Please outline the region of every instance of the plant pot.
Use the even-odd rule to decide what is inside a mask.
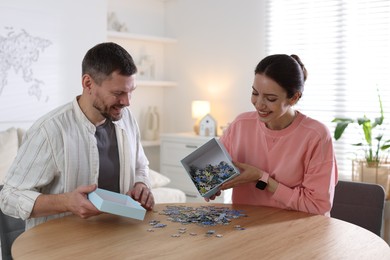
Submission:
[[[369,164],[364,160],[352,160],[352,180],[362,182],[379,184],[384,188],[386,195],[386,199],[390,199],[390,163],[381,163]]]

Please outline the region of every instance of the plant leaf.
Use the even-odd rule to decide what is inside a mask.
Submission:
[[[375,118],[375,122],[373,124],[373,128],[377,125],[382,125],[384,118],[385,117],[377,117],[379,118]]]
[[[353,123],[354,121],[353,119],[347,118],[335,118],[331,121],[334,122],[346,122]]]
[[[357,118],[357,121],[359,125],[362,125],[368,122],[370,122],[370,118],[369,120],[365,115],[363,118]]]
[[[365,138],[367,143],[371,146],[372,142],[372,130],[371,121],[369,120],[367,121],[365,121],[362,125],[364,133]]]
[[[379,91],[379,90],[377,87],[378,97],[379,104],[380,110],[380,117],[376,118],[375,117],[375,122],[373,124],[373,128],[377,125],[382,125],[382,124],[384,120],[384,114],[382,102],[381,97]]]
[[[334,133],[334,136],[335,140],[338,140],[342,135],[344,131],[349,124],[349,123],[353,123],[349,121],[339,121],[336,126]]]
[[[390,148],[390,145],[384,145],[379,148],[383,151],[386,150]]]
[[[375,138],[379,143],[383,137],[383,134],[380,134],[376,137]]]

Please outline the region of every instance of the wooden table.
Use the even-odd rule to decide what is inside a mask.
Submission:
[[[161,204],[156,206],[154,212],[147,212],[143,222],[133,220],[109,214],[105,214],[85,220],[72,216],[52,220],[37,226],[25,232],[15,240],[12,249],[12,255],[16,259],[167,259],[310,259],[390,259],[390,248],[384,240],[367,230],[343,221],[322,216],[273,208],[223,204],[184,204],[188,206],[213,205],[243,210],[249,216],[231,220],[231,224],[208,227],[204,227],[193,224],[185,225],[167,220],[167,216],[159,213],[168,205]],[[154,232],[147,231],[152,228],[148,222],[152,220],[159,220],[168,226],[164,228],[153,228]],[[209,230],[216,230],[215,234],[223,234],[220,239],[214,235],[208,237],[204,234]],[[173,237],[181,227],[187,228],[186,232],[178,237]],[[236,225],[240,225],[246,230],[237,230]],[[192,231],[196,236],[190,235]]]

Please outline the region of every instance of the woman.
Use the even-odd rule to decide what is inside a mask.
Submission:
[[[292,107],[301,99],[307,72],[298,56],[279,54],[266,57],[256,66],[252,92],[251,101],[255,108],[255,112],[247,112],[240,115],[235,119],[220,139],[232,157],[234,163],[240,170],[240,175],[222,185],[221,190],[233,188],[232,202],[238,204],[244,204],[268,206],[307,212],[329,216],[334,196],[334,188],[337,182],[337,169],[331,135],[326,126],[319,122],[306,116]]]

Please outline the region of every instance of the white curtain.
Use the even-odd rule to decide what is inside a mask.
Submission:
[[[381,95],[385,114],[385,126],[376,129],[375,134],[385,131],[385,140],[390,139],[390,0],[282,0],[268,0],[266,4],[266,32],[265,43],[267,55],[276,53],[297,54],[305,65],[308,71],[308,77],[303,95],[297,107],[302,112],[326,124],[333,135],[335,124],[331,122],[334,117],[349,117],[354,119],[365,115],[373,119],[380,116],[377,89]],[[340,176],[341,179],[350,179],[352,166],[351,159],[356,157],[357,147],[351,145],[362,141],[362,130],[356,131],[357,126],[350,125],[340,140],[334,141]]]

